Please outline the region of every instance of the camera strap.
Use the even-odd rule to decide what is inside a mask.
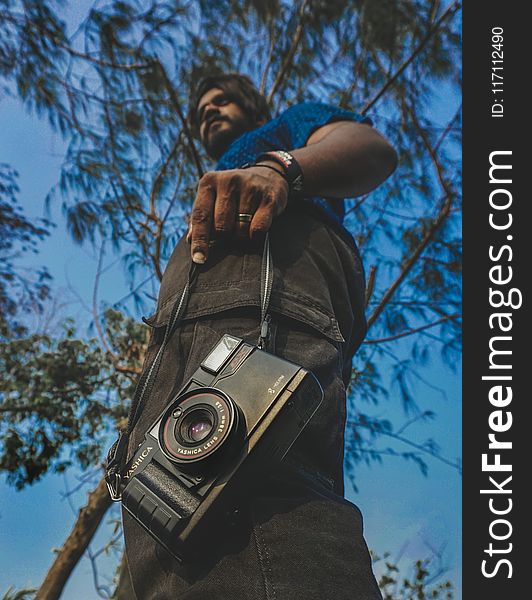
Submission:
[[[126,457],[130,435],[140,416],[144,399],[150,396],[158,372],[167,343],[180,321],[186,308],[190,292],[197,270],[196,263],[191,262],[187,281],[181,294],[174,304],[165,330],[163,339],[158,351],[149,368],[145,369],[137,383],[126,428],[120,431],[118,438],[111,447],[108,452],[105,470],[105,478],[112,501],[121,501],[121,475]]]
[[[262,261],[261,268],[261,325],[259,339],[257,344],[260,349],[264,349],[268,339],[270,318],[268,310],[273,282],[273,263],[271,253],[269,237],[269,231],[265,238]]]
[[[105,478],[111,499],[115,501],[121,501],[121,476],[125,463],[130,435],[140,416],[142,407],[145,401],[151,394],[167,343],[181,320],[187,305],[191,290],[198,268],[196,263],[191,262],[188,278],[183,291],[174,304],[165,330],[163,339],[158,351],[149,368],[145,369],[137,383],[126,428],[119,432],[119,436],[108,451],[105,469]],[[273,281],[273,266],[269,238],[269,232],[265,238],[261,269],[261,323],[258,347],[262,349],[268,341],[270,317],[268,311]]]

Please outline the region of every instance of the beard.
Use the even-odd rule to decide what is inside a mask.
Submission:
[[[221,157],[230,144],[244,133],[253,128],[248,119],[231,119],[227,117],[222,117],[213,121],[208,128],[207,134],[203,139],[203,144],[208,155],[212,158],[217,160]],[[217,121],[223,125],[216,125]]]

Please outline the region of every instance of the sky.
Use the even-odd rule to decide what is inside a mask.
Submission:
[[[359,466],[356,475],[358,494],[349,485],[345,495],[360,507],[364,516],[366,541],[375,554],[389,553],[402,567],[441,551],[443,566],[448,569],[444,576],[452,581],[456,590],[456,598],[460,598],[461,532],[461,479],[457,471],[442,463],[428,458],[429,476],[424,478],[415,464],[389,457],[383,465]],[[77,485],[76,474],[70,473],[65,477],[52,474],[25,490],[17,492],[0,477],[0,553],[3,567],[0,571],[0,596],[10,587],[38,587],[53,560],[52,548],[61,546],[75,519],[75,511],[83,505],[86,488],[66,500],[65,491]],[[54,133],[45,121],[27,114],[15,100],[0,98],[0,162],[8,163],[19,172],[20,202],[28,217],[37,218],[45,216],[44,197],[57,180],[65,144],[59,135]],[[39,245],[39,254],[26,259],[27,264],[35,266],[46,265],[53,277],[53,289],[60,294],[62,306],[49,318],[56,327],[65,315],[74,316],[82,331],[91,321],[90,309],[98,257],[91,248],[75,245],[67,234],[59,203],[52,204],[50,218],[58,224],[49,237]],[[417,399],[422,409],[433,409],[437,416],[431,424],[416,424],[420,438],[433,437],[441,447],[441,454],[453,460],[461,455],[460,370],[453,374],[436,359],[419,374],[441,392],[419,384]],[[115,256],[107,256],[104,263],[109,267],[101,277],[99,300],[114,302],[128,293],[122,268]],[[62,598],[81,600],[97,598],[90,560],[83,557],[66,587]],[[398,402],[390,400],[379,406],[378,416],[386,416],[397,422],[402,420]],[[115,564],[112,558],[98,559],[98,572],[103,583],[106,575],[111,575]],[[92,547],[94,552],[111,531],[109,526],[100,533]]]

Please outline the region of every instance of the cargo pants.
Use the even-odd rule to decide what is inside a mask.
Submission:
[[[274,269],[274,281],[270,307],[272,326],[267,350],[313,371],[323,387],[325,400],[291,449],[282,465],[270,472],[258,473],[252,494],[243,501],[237,517],[225,526],[223,536],[205,540],[205,552],[201,559],[182,567],[124,511],[123,520],[129,581],[123,576],[118,598],[127,598],[133,589],[137,600],[378,600],[381,596],[371,569],[370,555],[363,537],[362,517],[357,507],[343,498],[343,471],[346,386],[349,381],[352,356],[365,334],[364,303],[364,277],[355,242],[326,223],[313,207],[284,212],[274,223],[270,235]],[[259,336],[261,247],[228,245],[213,246],[207,264],[201,267],[183,320],[166,347],[157,382],[134,431],[129,450],[130,456],[171,397],[193,373],[224,332],[256,343]],[[156,313],[145,322],[153,329],[145,363],[149,364],[158,348],[173,305],[186,281],[189,263],[189,246],[181,239],[168,264],[162,281]]]

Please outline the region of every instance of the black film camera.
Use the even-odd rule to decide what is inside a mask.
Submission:
[[[183,561],[195,555],[200,542],[212,544],[216,523],[227,519],[254,479],[282,459],[321,403],[323,394],[320,384],[310,371],[266,352],[233,336],[225,334],[147,432],[144,440],[123,472],[122,502],[127,511],[164,547],[177,559]]]

